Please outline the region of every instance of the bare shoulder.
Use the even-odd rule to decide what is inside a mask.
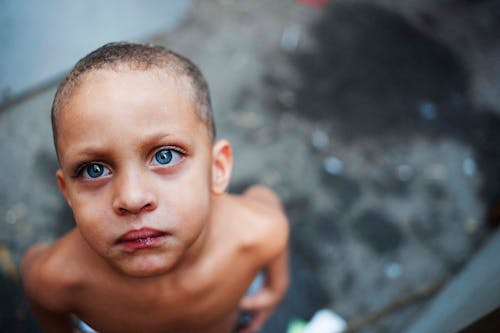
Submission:
[[[234,211],[234,213],[240,234],[243,235],[245,242],[245,247],[249,249],[255,257],[260,259],[262,262],[270,260],[282,253],[286,248],[288,240],[289,228],[288,221],[285,214],[279,197],[270,189],[261,185],[254,185],[246,190],[242,195],[237,196],[233,196],[232,200],[238,201],[235,206],[238,211]]]
[[[20,269],[24,288],[27,296],[29,300],[46,309],[55,312],[66,312],[70,306],[69,301],[71,292],[71,288],[77,281],[76,277],[68,264],[72,262],[68,260],[68,254],[74,251],[71,249],[74,236],[71,232],[53,244],[36,244],[29,248],[22,260]]]

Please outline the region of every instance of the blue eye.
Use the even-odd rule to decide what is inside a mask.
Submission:
[[[172,164],[178,161],[178,160],[181,156],[180,153],[172,149],[170,149],[164,148],[155,153],[153,161],[152,161],[154,165],[167,165]]]
[[[162,149],[155,154],[155,160],[160,164],[165,165],[171,162],[172,158],[172,151],[167,149]]]
[[[89,164],[83,168],[82,172],[82,176],[85,178],[89,179],[93,179],[108,175],[110,172],[110,170],[102,165],[97,163],[91,163]]]

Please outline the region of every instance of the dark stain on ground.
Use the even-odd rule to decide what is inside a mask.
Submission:
[[[311,218],[310,228],[315,232],[315,236],[308,239],[314,239],[321,240],[322,243],[331,243],[338,244],[342,242],[343,238],[340,230],[336,222],[339,220],[335,213],[328,212],[322,213],[314,214]]]
[[[441,218],[438,213],[434,211],[428,214],[426,214],[415,219],[410,222],[410,227],[417,235],[417,239],[433,239],[439,236],[442,232],[443,228],[441,224]]]
[[[395,224],[388,217],[383,215],[381,212],[373,210],[368,210],[355,220],[352,225],[354,233],[367,245],[375,252],[381,254],[386,254],[397,250],[402,243],[404,235],[402,233]]]
[[[286,332],[291,318],[309,319],[317,310],[325,307],[331,301],[324,287],[317,278],[322,256],[320,247],[316,246],[326,239],[340,241],[340,234],[333,224],[335,220],[330,213],[320,214],[311,217],[310,213],[312,209],[308,198],[298,197],[283,203],[285,210],[293,231],[290,236],[289,244],[290,260],[290,285],[284,298],[273,315],[263,328],[262,333]],[[310,240],[318,240],[312,245]]]
[[[432,103],[443,103],[453,96],[461,96],[465,93],[467,85],[466,76],[463,67],[449,50],[413,27],[403,18],[397,14],[370,4],[333,3],[313,29],[313,34],[317,42],[317,47],[310,53],[302,53],[292,56],[291,60],[300,73],[301,83],[297,90],[298,112],[305,117],[318,120],[328,120],[348,139],[354,139],[358,136],[385,136],[391,134],[414,133],[415,129],[431,127],[432,123],[421,117],[420,108],[427,107],[427,117],[433,117]]]
[[[491,112],[482,112],[475,115],[469,122],[462,124],[463,131],[468,135],[467,141],[472,143],[475,149],[475,157],[480,170],[484,177],[481,188],[481,195],[488,205],[488,212],[500,207],[500,181],[500,116]],[[467,123],[469,124],[468,129],[463,127],[467,127]]]
[[[376,179],[372,180],[371,185],[375,190],[375,191],[381,195],[389,194],[398,196],[400,197],[408,195],[410,189],[411,181],[402,181],[393,177],[387,177],[382,180]]]
[[[309,212],[307,216],[293,223],[292,228],[293,230],[290,241],[292,253],[300,253],[312,269],[318,270],[325,261],[325,254],[323,253],[325,249],[324,244],[335,244],[338,248],[343,242],[343,237],[340,229],[337,224],[339,220],[338,215],[332,212],[327,212],[313,213]],[[291,220],[296,220],[294,215],[288,215]]]
[[[368,138],[376,140],[382,145],[406,142],[416,136],[424,136],[428,139],[448,137],[457,139],[475,150],[474,156],[483,180],[479,194],[487,206],[487,214],[500,206],[500,116],[492,110],[477,110],[467,98],[468,84],[468,74],[465,67],[447,47],[414,27],[400,15],[372,4],[332,2],[311,30],[316,46],[310,50],[290,54],[290,62],[299,76],[297,80],[288,80],[270,71],[263,83],[269,88],[270,108],[279,112],[296,112],[302,117],[329,125],[332,133],[339,133],[342,139],[347,143]],[[277,97],[281,91],[292,91],[295,95],[295,104],[287,108]],[[381,191],[391,190],[406,192],[404,183],[395,188],[390,184],[378,184]]]
[[[273,314],[272,320],[268,321],[261,331],[263,333],[286,332],[291,318],[304,319],[310,319],[315,312],[319,309],[325,308],[331,301],[328,296],[328,294],[317,278],[318,274],[310,265],[309,259],[300,252],[296,251],[293,242],[291,243],[290,272],[292,273],[289,287],[285,296],[276,310]]]
[[[322,261],[321,249],[318,245],[320,241],[312,243],[311,244],[310,239],[315,239],[309,237],[313,237],[314,232],[310,226],[308,220],[303,220],[298,223],[296,223],[292,226],[292,230],[289,241],[291,253],[300,253],[301,257],[307,262],[310,268],[314,270],[318,269],[321,265]],[[290,219],[294,217],[289,216]],[[293,270],[291,274],[294,274]]]
[[[308,217],[311,210],[312,210],[311,201],[309,197],[303,196],[298,196],[284,202],[284,208],[292,226],[304,220]]]
[[[441,185],[435,182],[430,182],[426,185],[426,189],[430,199],[433,201],[439,201],[443,199],[446,195],[446,189]]]
[[[23,294],[19,281],[14,281],[9,277],[0,272],[0,296],[1,300],[0,305],[0,332],[24,333],[39,332],[36,322],[30,311],[26,300]]]
[[[342,276],[341,280],[340,285],[344,293],[348,294],[352,289],[355,284],[356,279],[356,275],[350,271],[348,271]]]
[[[334,200],[339,201],[339,209],[342,211],[347,211],[354,204],[361,194],[360,186],[358,182],[346,176],[340,176],[328,174],[327,172],[323,171],[322,174],[322,179],[326,185],[327,185],[331,192],[335,194]]]

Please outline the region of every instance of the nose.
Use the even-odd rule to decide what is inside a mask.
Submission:
[[[132,215],[154,210],[157,206],[157,199],[151,188],[148,186],[146,177],[144,177],[139,173],[127,173],[122,175],[115,177],[114,192],[114,196],[112,206],[116,214],[121,215],[134,214]]]

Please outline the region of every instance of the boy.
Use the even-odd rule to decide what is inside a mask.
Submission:
[[[127,43],[110,43],[96,50],[79,61],[61,84],[54,98],[52,117],[54,140],[60,167],[56,174],[58,184],[75,217],[76,228],[51,245],[35,245],[26,254],[21,266],[25,290],[33,310],[45,332],[72,332],[71,313],[99,332],[201,332],[210,333],[233,332],[239,312],[252,313],[252,322],[241,332],[257,332],[285,292],[288,282],[286,249],[288,226],[278,198],[267,188],[255,185],[239,196],[225,194],[232,168],[231,146],[225,139],[214,143],[215,133],[208,89],[202,74],[189,60],[161,47]],[[245,296],[246,289],[261,270],[267,276],[263,287],[255,295]]]

